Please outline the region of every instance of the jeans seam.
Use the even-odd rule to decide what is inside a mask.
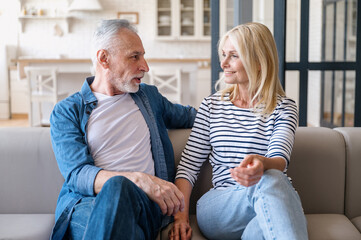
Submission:
[[[85,238],[86,233],[88,228],[88,225],[90,220],[91,214],[88,219],[87,223],[85,227],[85,231],[84,229],[82,240],[86,239]],[[92,209],[94,209],[95,201],[95,199],[91,201],[93,202],[91,203],[93,207]]]
[[[260,197],[262,200],[262,208],[263,212],[269,232],[270,235],[273,240],[276,240],[276,238],[275,234],[273,230],[273,224],[272,226],[270,215],[268,211],[269,206],[267,204],[265,199],[265,195],[260,191],[260,187],[258,187],[257,191],[260,196]]]

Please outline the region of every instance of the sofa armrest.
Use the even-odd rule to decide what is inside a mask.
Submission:
[[[345,213],[347,217],[351,219],[357,217],[361,216],[361,178],[361,127],[343,127],[334,129],[339,132],[343,135],[345,141],[346,157],[346,182],[345,205]]]

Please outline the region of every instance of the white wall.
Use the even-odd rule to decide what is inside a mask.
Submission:
[[[310,22],[309,37],[310,40],[309,45],[309,60],[312,61],[318,62],[322,60],[322,7],[322,1],[318,0],[314,0],[309,3],[313,5],[310,8]],[[310,71],[308,75],[308,103],[307,110],[308,120],[308,125],[318,127],[320,126],[321,106],[321,71]]]
[[[11,58],[23,57],[42,58],[56,58],[60,57],[75,58],[90,58],[90,44],[92,35],[97,25],[101,19],[111,19],[116,18],[118,12],[138,12],[139,16],[139,24],[135,25],[142,40],[146,51],[146,58],[210,58],[210,41],[160,41],[155,39],[156,21],[156,0],[98,0],[104,9],[98,12],[68,12],[67,9],[72,0],[4,0],[0,0],[0,23],[1,39],[0,47],[7,45],[15,45],[15,54]],[[26,82],[14,79],[11,83],[12,88],[11,103],[11,109],[12,113],[27,113],[28,109],[27,99],[24,93],[26,90]],[[38,9],[42,9],[44,16],[60,16],[71,15],[72,19],[69,25],[69,32],[66,31],[67,27],[67,23],[65,19],[24,19],[23,32],[18,17],[23,15],[22,11],[26,7],[28,15],[33,8],[36,13]],[[198,106],[198,93],[193,93],[192,98],[186,97],[186,103]],[[0,67],[4,77],[7,67],[2,62]],[[62,34],[56,34],[55,30],[56,26],[61,30]],[[0,105],[0,116],[2,113],[2,105],[9,105],[0,99],[4,103]],[[8,100],[8,96],[0,92],[3,98]],[[1,87],[7,88],[4,82],[0,82]],[[193,74],[194,80],[199,78]],[[3,79],[7,84],[7,79]],[[22,8],[20,2],[23,2]]]
[[[156,21],[155,12],[155,0],[98,0],[103,7],[103,11],[87,13],[85,12],[73,12],[68,14],[75,16],[70,25],[70,32],[65,34],[65,29],[66,25],[65,20],[26,20],[25,32],[19,34],[19,43],[20,55],[25,56],[55,57],[62,55],[67,57],[86,58],[90,58],[90,39],[95,28],[100,19],[105,19],[116,18],[118,12],[139,12],[139,24],[136,26],[143,41],[147,58],[210,58],[210,41],[176,41],[168,42],[155,40]],[[53,6],[57,6],[57,14],[66,14],[67,0],[53,0],[49,1],[41,0],[24,0],[24,4],[28,7],[35,6],[43,8],[46,14],[54,14]],[[54,36],[54,30],[55,23],[64,31],[64,36]]]
[[[0,0],[0,31],[1,35],[0,40],[0,118],[7,118],[10,116],[9,99],[9,92],[8,71],[8,67],[10,63],[10,58],[14,58],[16,55],[16,48],[5,47],[10,44],[11,45],[17,44],[17,34],[16,27],[17,22],[15,18],[9,15],[17,9],[17,1],[10,1]]]

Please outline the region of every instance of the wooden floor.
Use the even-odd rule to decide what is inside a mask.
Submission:
[[[0,119],[0,127],[29,127],[28,118],[27,114],[13,114],[11,119]]]

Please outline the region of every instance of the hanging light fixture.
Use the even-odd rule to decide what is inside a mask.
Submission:
[[[98,1],[99,0],[73,0],[68,9],[68,11],[97,11],[102,10],[102,7]]]

